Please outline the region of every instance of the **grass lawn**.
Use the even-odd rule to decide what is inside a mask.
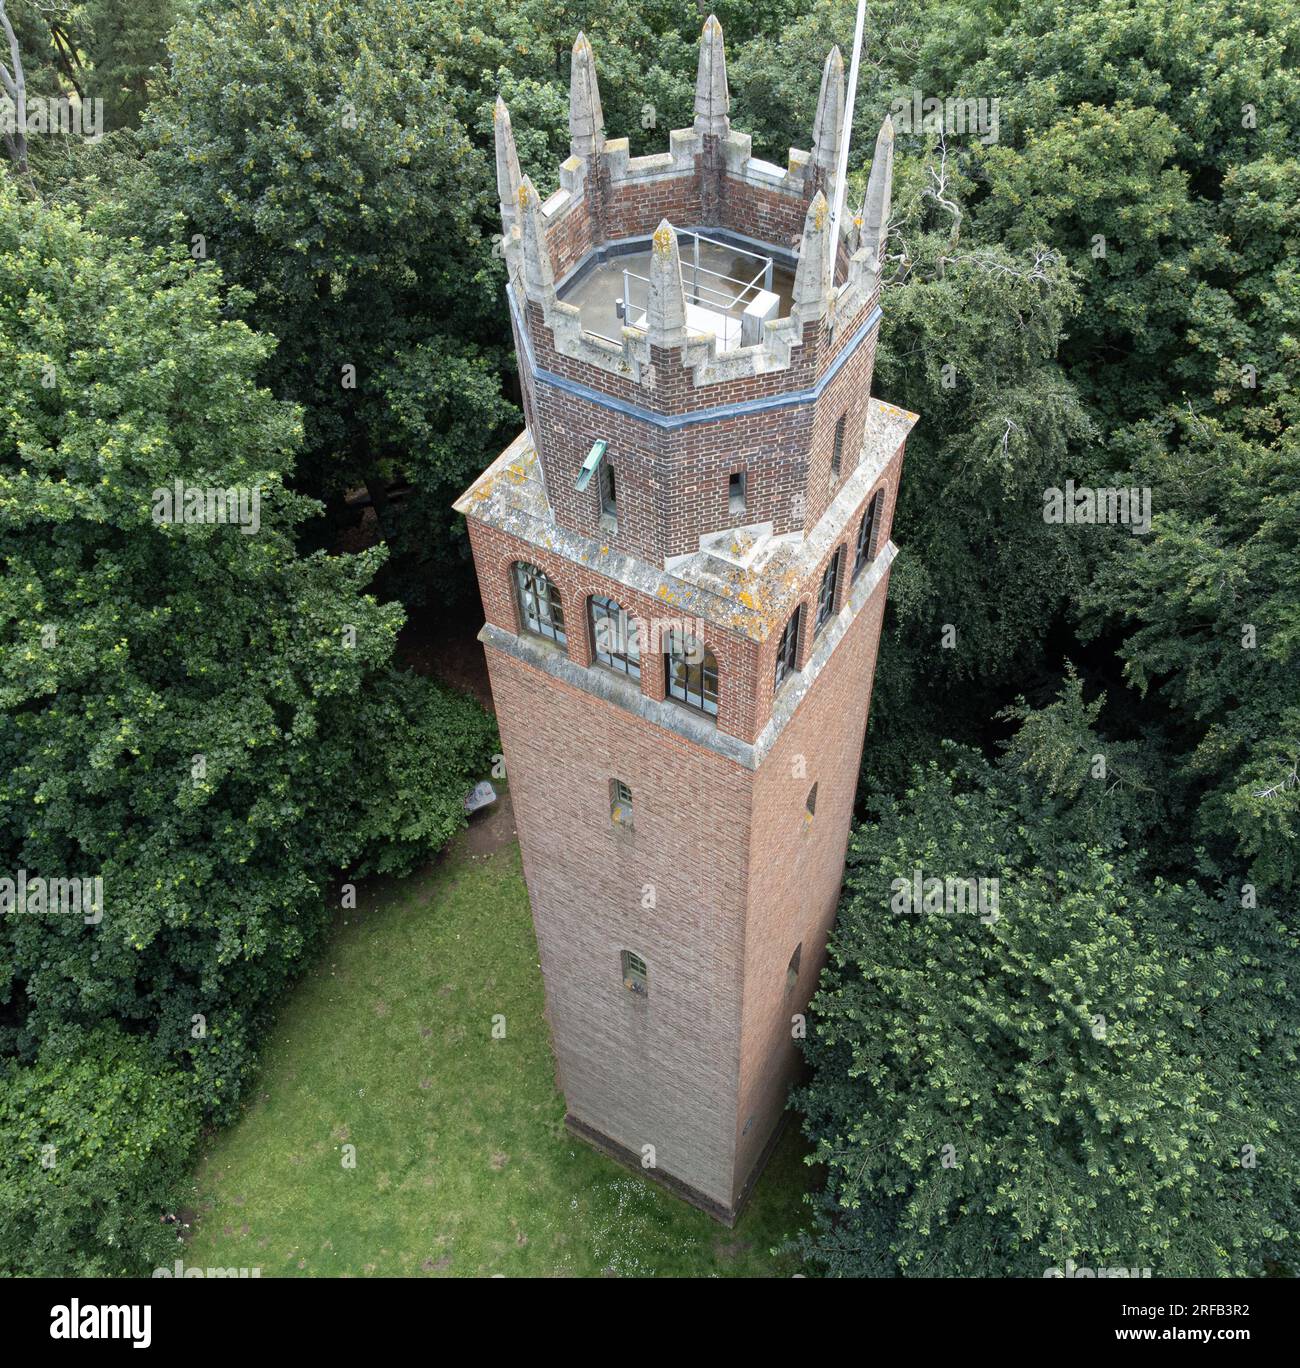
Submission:
[[[197,1266],[260,1267],[262,1276],[714,1276],[789,1276],[797,1266],[770,1249],[800,1222],[809,1174],[796,1130],[789,1128],[735,1231],[729,1231],[564,1133],[534,938],[517,844],[475,855],[463,833],[438,865],[404,880],[376,881],[360,891],[358,911],[343,913],[317,965],[286,998],[277,1025],[263,1045],[262,1071],[240,1121],[211,1140],[195,1174],[194,1227],[185,1262]],[[492,1039],[493,1016],[506,1017],[505,1039]],[[344,1145],[355,1146],[356,1168],[343,1168]]]

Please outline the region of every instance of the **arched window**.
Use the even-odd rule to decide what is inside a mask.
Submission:
[[[589,607],[595,658],[607,666],[639,680],[640,674],[640,650],[638,620],[632,617],[614,600],[594,595],[589,601]]]
[[[680,629],[674,629],[667,635],[666,658],[666,688],[669,696],[714,717],[718,714],[718,669],[716,659],[699,641]]]
[[[874,494],[862,518],[857,537],[853,575],[854,579],[869,562],[873,560],[877,552],[877,544],[884,502],[884,490],[880,489]]]
[[[838,587],[840,568],[843,552],[841,548],[836,550],[825,570],[819,591],[818,604],[814,633],[820,632],[832,616]]]
[[[521,622],[527,630],[537,635],[553,640],[562,645],[566,643],[564,616],[560,594],[544,572],[535,565],[519,562],[513,567]]]
[[[775,686],[778,690],[795,671],[796,665],[800,622],[802,611],[802,605],[792,613],[783,630],[777,651],[775,681]]]

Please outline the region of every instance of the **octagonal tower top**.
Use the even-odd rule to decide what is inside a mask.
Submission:
[[[825,372],[850,336],[860,331],[875,308],[892,175],[893,131],[888,119],[882,127],[862,208],[832,236],[830,209],[844,125],[845,82],[841,53],[833,48],[823,67],[811,152],[791,149],[785,168],[752,156],[751,137],[731,128],[722,25],[710,15],[701,34],[693,125],[670,133],[667,153],[631,158],[627,139],[606,137],[593,47],[581,32],[573,46],[570,94],[570,156],[559,167],[559,189],[543,202],[520,168],[508,110],[499,98],[495,110],[496,167],[512,308],[518,341],[538,363],[605,391],[610,387],[659,414],[680,412],[749,397],[759,376],[764,392],[805,389]]]

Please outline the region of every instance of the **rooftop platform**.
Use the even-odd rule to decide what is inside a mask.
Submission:
[[[727,351],[759,340],[764,322],[791,314],[796,264],[791,253],[716,229],[680,228],[678,232],[688,331],[717,337],[719,350]],[[557,289],[558,299],[580,310],[582,330],[617,343],[625,326],[644,330],[652,253],[650,237],[605,244],[589,254]]]

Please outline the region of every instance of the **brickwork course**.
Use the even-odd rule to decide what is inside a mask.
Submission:
[[[781,1127],[800,1059],[796,1042],[837,908],[894,545],[890,536],[906,437],[917,417],[870,396],[880,312],[879,265],[888,223],[893,133],[885,121],[860,210],[831,223],[846,90],[839,51],[825,62],[810,152],[792,150],[784,168],[753,157],[749,136],[731,129],[722,28],[712,16],[702,30],[694,126],[670,133],[667,153],[631,158],[626,139],[605,137],[594,51],[581,33],[573,46],[569,158],[561,165],[559,190],[543,203],[520,168],[507,107],[495,109],[497,173],[526,428],[455,504],[467,519],[486,620],[482,630],[545,980],[547,1011],[571,1131],[732,1225]],[[743,343],[712,328],[683,281],[682,242],[697,234],[771,260],[794,278],[788,306],[750,322]],[[644,310],[624,312],[618,340],[589,329],[574,296],[601,266],[633,251],[648,259]],[[716,711],[672,696],[666,649],[676,640],[717,670]],[[639,677],[604,663],[592,599],[614,601],[639,644]],[[548,596],[542,615],[521,588],[521,565]],[[733,503],[737,475],[744,474],[743,510]]]

